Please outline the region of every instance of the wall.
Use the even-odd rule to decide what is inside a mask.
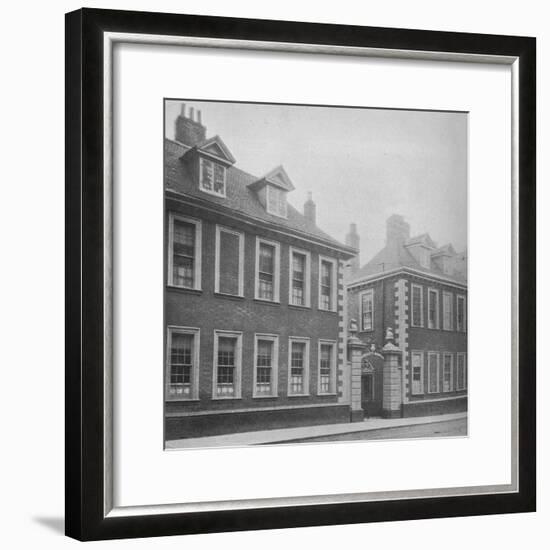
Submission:
[[[3,522],[2,539],[5,547],[13,549],[36,548],[49,549],[83,548],[80,544],[61,535],[63,524],[63,256],[63,176],[64,12],[79,8],[83,1],[65,0],[57,3],[26,2],[6,4],[3,13],[6,24],[1,35],[4,83],[1,104],[3,149],[8,151],[0,165],[1,182],[0,225],[2,240],[2,256],[7,266],[0,275],[2,345],[0,351],[2,370],[2,497],[0,505]],[[477,32],[539,36],[539,153],[550,148],[548,133],[550,125],[549,83],[550,31],[545,3],[533,0],[521,2],[464,0],[458,5],[426,0],[363,4],[349,0],[324,4],[283,0],[267,3],[239,0],[188,0],[184,3],[166,0],[87,0],[86,6],[126,9],[176,11],[240,17],[252,17]],[[171,548],[210,549],[222,545],[225,549],[338,548],[343,546],[440,549],[443,541],[447,550],[474,548],[483,540],[502,550],[528,547],[539,548],[547,538],[550,515],[550,469],[539,468],[539,513],[281,530],[142,540],[91,543],[91,547],[101,549]],[[550,358],[545,338],[549,331],[550,290],[544,282],[550,280],[550,220],[541,215],[550,208],[550,190],[541,184],[539,194],[539,364],[545,366]],[[539,464],[548,464],[550,436],[550,401],[539,398]],[[548,155],[539,154],[539,181],[549,181]],[[548,374],[539,369],[539,397],[548,390]],[[29,361],[29,327],[36,351],[33,361]],[[35,242],[39,234],[41,245],[34,247],[32,255],[22,243]],[[23,223],[20,205],[25,205],[26,220],[33,223]],[[36,265],[43,267],[37,284]]]
[[[307,247],[275,233],[260,230],[253,233],[233,220],[168,201],[170,210],[202,220],[202,290],[198,292],[167,287],[165,316],[167,325],[197,327],[201,328],[200,345],[199,402],[170,402],[167,406],[168,412],[214,409],[212,410],[255,407],[259,408],[285,405],[328,404],[337,402],[337,395],[317,396],[319,339],[338,341],[338,312],[318,310],[319,268],[319,253],[328,256],[330,251],[321,248]],[[214,330],[229,330],[242,332],[242,398],[233,400],[211,400],[212,392]],[[241,231],[244,235],[244,297],[222,296],[214,292],[215,239],[216,223]],[[278,355],[278,397],[252,398],[255,333],[279,335]],[[280,243],[279,292],[280,304],[255,300],[256,235]],[[305,337],[310,337],[309,370],[309,397],[287,396],[289,337]],[[310,292],[311,296],[311,307],[300,307],[289,305],[289,244],[311,252]]]

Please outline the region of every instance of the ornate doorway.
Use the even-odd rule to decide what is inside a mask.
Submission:
[[[383,359],[380,354],[370,352],[363,357],[362,362],[361,395],[362,407],[366,417],[381,416],[382,412],[382,390],[383,392],[382,379]]]

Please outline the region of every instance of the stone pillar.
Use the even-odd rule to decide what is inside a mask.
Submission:
[[[364,412],[361,405],[362,395],[361,381],[362,371],[362,357],[367,347],[360,339],[353,335],[348,338],[347,346],[348,354],[348,361],[351,371],[351,422],[364,421]]]
[[[402,352],[393,342],[393,331],[388,327],[386,335],[386,343],[381,351],[384,357],[383,376],[383,409],[382,413],[385,418],[397,418],[402,416],[402,398],[401,387],[402,381],[400,360]]]

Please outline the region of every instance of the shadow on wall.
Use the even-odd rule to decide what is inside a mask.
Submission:
[[[58,534],[65,535],[65,521],[63,517],[34,517],[32,520]]]

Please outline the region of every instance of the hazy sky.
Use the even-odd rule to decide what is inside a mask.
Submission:
[[[317,223],[326,232],[343,242],[351,222],[356,222],[361,240],[361,265],[367,261],[385,244],[385,220],[393,213],[402,214],[410,224],[412,235],[428,232],[439,245],[451,242],[458,251],[465,250],[467,242],[467,115],[463,113],[387,110],[378,109],[267,105],[190,101],[184,101],[186,105],[202,111],[202,123],[207,127],[207,138],[218,134],[234,155],[237,167],[259,177],[282,164],[296,187],[288,196],[289,202],[301,212],[309,190],[317,206]],[[166,102],[166,137],[174,138],[174,122],[180,110],[180,101]]]

